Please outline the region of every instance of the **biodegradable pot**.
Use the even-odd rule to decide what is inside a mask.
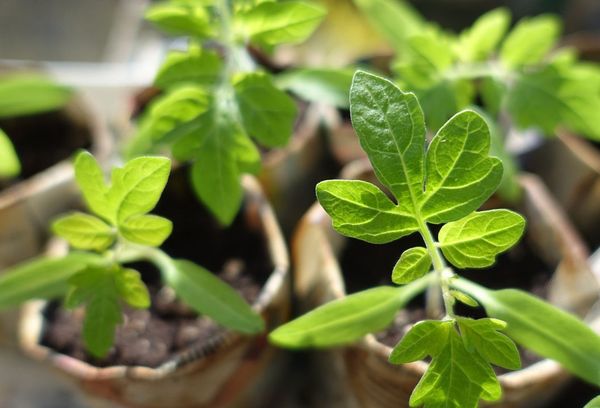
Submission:
[[[527,168],[539,175],[579,229],[592,245],[597,246],[600,242],[600,151],[588,141],[564,131],[559,131],[557,138],[548,141],[527,156]]]
[[[116,366],[98,367],[51,349],[41,343],[46,322],[44,313],[46,302],[32,301],[23,308],[20,329],[20,341],[23,351],[32,358],[48,364],[74,381],[88,398],[93,407],[164,408],[185,408],[238,406],[251,407],[259,404],[273,378],[278,377],[283,354],[267,344],[265,335],[250,337],[228,331],[221,331],[206,342],[194,345],[173,356],[155,368],[140,366]],[[264,236],[266,253],[272,269],[263,286],[253,307],[262,314],[268,331],[287,320],[290,310],[290,283],[288,254],[283,238],[273,212],[255,180],[247,175],[243,180],[245,203],[242,214],[238,215],[248,227]]]
[[[519,210],[528,220],[527,240],[538,250],[538,255],[552,265],[558,265],[549,283],[548,297],[552,302],[581,314],[585,313],[598,296],[598,283],[586,263],[587,251],[576,233],[537,177],[530,175],[524,175],[519,179],[525,193]],[[358,343],[332,350],[329,355],[331,370],[327,378],[336,378],[338,383],[331,386],[344,388],[351,401],[347,403],[365,407],[407,407],[410,394],[427,368],[427,363],[423,361],[402,365],[391,365],[387,360],[392,348],[376,340],[375,335],[368,335]],[[317,203],[308,212],[300,222],[293,244],[296,295],[304,301],[303,308],[307,310],[331,300],[346,296],[346,285],[338,257],[348,240],[334,231],[329,217]],[[541,405],[569,381],[571,376],[554,361],[542,360],[526,368],[499,376],[503,391],[503,398],[499,405],[505,407],[529,407]],[[374,181],[374,175],[367,161],[354,162],[344,170],[343,176]],[[600,329],[600,318],[592,315],[594,327]]]
[[[55,216],[73,206],[78,196],[70,156],[79,148],[88,148],[100,162],[105,162],[111,153],[112,141],[105,124],[94,113],[82,97],[76,96],[63,110],[5,120],[0,125],[13,140],[17,151],[24,165],[24,172],[27,162],[42,169],[33,175],[26,174],[27,178],[0,190],[0,270],[37,254],[42,250],[47,236],[48,223]],[[49,136],[50,128],[55,132],[63,132],[71,134],[61,139],[72,139],[69,146],[57,148],[60,152],[55,155],[63,158],[57,163],[47,163],[48,167],[39,163],[45,154],[54,147],[51,142],[42,139]],[[25,148],[41,150],[33,157],[28,157],[26,153],[21,154],[20,150]]]

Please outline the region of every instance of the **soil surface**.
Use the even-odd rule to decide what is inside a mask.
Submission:
[[[120,365],[138,365],[157,367],[173,356],[183,352],[192,345],[199,347],[208,340],[222,333],[225,330],[206,317],[198,316],[178,299],[170,288],[162,286],[159,272],[149,264],[142,263],[130,265],[140,271],[151,292],[152,306],[147,311],[124,307],[124,324],[117,329],[115,344],[108,356],[99,360],[86,353],[80,336],[84,315],[83,309],[68,311],[62,308],[59,302],[52,302],[46,312],[48,324],[43,335],[42,343],[62,353],[67,354],[97,366]],[[185,258],[195,262],[216,273],[222,279],[231,285],[251,304],[256,300],[273,267],[269,258],[265,239],[255,219],[245,216],[242,210],[229,228],[223,230],[200,204],[190,190],[185,169],[180,169],[171,178],[155,213],[171,219],[174,225],[173,233],[162,248],[174,258]]]
[[[92,146],[92,131],[82,118],[69,113],[67,109],[0,120],[0,128],[8,135],[14,146],[22,166],[22,171],[19,177],[8,182],[0,180],[0,189],[32,176],[71,156],[76,151],[83,148],[88,149]]]

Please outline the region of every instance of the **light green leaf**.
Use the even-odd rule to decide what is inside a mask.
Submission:
[[[540,62],[552,48],[556,43],[561,31],[561,25],[560,21],[557,17],[549,15],[542,15],[531,18],[527,18],[520,20],[505,40],[500,51],[500,60],[509,68],[513,68]]]
[[[275,87],[267,75],[259,73],[239,74],[233,82],[243,124],[247,132],[265,146],[270,147],[284,146],[291,136],[296,115],[296,106],[293,100],[286,94]]]
[[[594,331],[573,315],[547,303],[536,297],[518,290],[510,289],[496,291],[487,289],[465,279],[458,279],[452,283],[457,288],[468,293],[477,299],[484,307],[488,316],[506,322],[507,326],[504,330],[507,335],[519,344],[541,356],[555,360],[574,374],[596,385],[600,385],[600,337]]]
[[[196,118],[184,125],[176,128],[173,133],[177,133],[177,137],[172,146],[172,152],[174,157],[180,161],[187,161],[194,158],[207,140],[218,138],[228,139],[234,125],[227,118],[222,116],[215,105],[215,101],[211,101],[207,107]]]
[[[442,127],[433,139],[427,152],[427,174],[426,191],[421,201],[421,215],[431,223],[440,223],[458,220],[480,207],[497,188],[501,180],[502,174],[502,164],[499,159],[489,156],[490,142],[489,129],[484,119],[474,111],[464,111],[457,114]]]
[[[155,77],[154,83],[157,87],[166,88],[182,83],[192,83],[198,85],[212,85],[217,80],[221,67],[221,63],[219,58],[215,52],[206,50],[200,52],[190,51],[186,53],[180,52],[173,52],[169,53]]]
[[[16,177],[20,173],[21,169],[21,165],[19,159],[12,143],[8,136],[0,128],[0,178],[9,178]]]
[[[457,50],[462,60],[469,62],[486,60],[494,51],[504,36],[510,24],[510,12],[504,8],[497,8],[480,16],[471,27],[461,33]]]
[[[354,4],[358,7],[375,29],[388,41],[391,46],[400,51],[404,49],[407,39],[421,31],[425,25],[423,18],[418,13],[408,2],[404,1],[374,0],[354,0]]]
[[[112,209],[108,201],[107,195],[108,191],[108,187],[105,181],[103,172],[95,158],[88,151],[83,151],[76,155],[74,163],[75,178],[87,205],[92,212],[106,220],[112,220]]]
[[[516,244],[523,234],[525,227],[525,220],[521,215],[506,209],[493,210],[473,213],[459,220],[445,224],[441,229],[439,235],[440,246],[445,257],[455,266],[462,269],[469,268],[484,268],[492,265],[495,261],[495,257]]]
[[[425,125],[422,111],[414,94],[402,92],[392,83],[384,79],[359,70],[354,76],[350,96],[352,122],[361,144],[373,166],[378,179],[393,193],[398,202],[398,209],[404,214],[414,214],[418,198],[422,195],[424,179],[424,165]]]
[[[153,23],[161,29],[170,34],[182,35],[189,35],[203,38],[211,35],[210,19],[208,13],[202,5],[196,5],[192,3],[172,2],[163,2],[151,6],[145,13],[145,18]]]
[[[139,157],[126,163],[124,167],[114,169],[112,173],[112,185],[107,195],[109,203],[113,210],[111,219],[120,226],[129,217],[146,213],[155,207],[163,191],[169,176],[171,164],[169,159],[162,157]]]
[[[505,335],[499,331],[506,329],[506,323],[500,320],[496,319],[485,318],[476,320],[468,318],[459,317],[457,319],[463,339],[468,348],[474,347],[481,356],[492,364],[512,370],[516,370],[521,367],[520,356],[515,343]]]
[[[120,268],[115,274],[115,283],[119,296],[132,307],[141,309],[148,308],[151,303],[147,287],[142,280],[139,272],[133,269],[125,268]]]
[[[25,301],[37,298],[47,299],[63,295],[68,291],[68,280],[75,274],[88,267],[88,265],[102,263],[104,258],[96,254],[79,252],[72,252],[63,257],[54,259],[46,258],[38,258],[4,270],[0,278],[0,308],[16,306]]]
[[[329,347],[351,343],[369,333],[381,330],[390,324],[397,312],[401,308],[425,287],[427,283],[426,278],[400,288],[382,286],[355,293],[334,301],[327,303],[284,325],[271,332],[269,336],[270,342],[287,348]]]
[[[406,52],[402,54],[401,61],[394,66],[399,75],[399,79],[411,85],[411,89],[426,88],[432,87],[443,79],[443,75],[451,66],[454,60],[451,43],[447,38],[436,32],[427,32],[429,33],[413,36],[408,41],[408,46]]]
[[[270,46],[285,43],[299,43],[307,39],[324,17],[326,13],[325,9],[315,4],[298,1],[287,1],[285,2],[265,2],[258,5],[247,12],[236,15],[236,29],[240,34],[254,42]]]
[[[460,335],[454,328],[452,323],[447,324],[446,337],[436,341],[434,350],[427,351],[433,357],[428,369],[413,391],[409,402],[411,407],[421,406],[432,407],[476,408],[480,399],[488,401],[494,401],[499,399],[501,395],[501,388],[496,376],[488,362],[478,353],[469,351]],[[443,342],[444,346],[440,348],[438,342]]]
[[[115,238],[115,232],[110,226],[100,219],[94,216],[79,212],[75,212],[61,217],[52,223],[52,231],[57,235],[67,240],[73,248],[102,251],[111,246]]]
[[[244,173],[257,174],[261,168],[261,153],[251,139],[242,131],[234,132],[233,139],[233,144],[230,148],[237,161],[239,173]]]
[[[450,293],[454,299],[466,305],[473,307],[478,307],[479,303],[474,299],[470,296],[466,294],[463,292],[451,289],[450,288]]]
[[[600,396],[599,396],[597,397],[596,397],[587,403],[584,407],[585,408],[600,408]]]
[[[425,275],[430,269],[432,261],[426,249],[422,247],[414,247],[403,252],[400,258],[394,267],[392,274],[392,281],[397,284],[406,284]]]
[[[173,267],[165,270],[164,277],[166,281],[183,301],[199,313],[204,314],[223,326],[243,333],[256,334],[264,331],[264,323],[261,316],[255,312],[239,294],[216,276],[200,266],[185,260],[175,260]]]
[[[318,183],[316,190],[317,198],[325,210],[332,218],[334,228],[342,234],[363,240],[372,243],[383,243],[390,242],[416,231],[418,227],[417,222],[413,216],[404,212],[397,206],[380,190],[372,184],[362,181],[340,180],[328,180]]]
[[[310,68],[305,68],[285,72],[277,76],[275,80],[278,87],[290,91],[304,100],[319,103],[325,103],[340,108],[347,109],[349,106],[349,91],[352,81],[354,70],[346,69]]]
[[[399,343],[394,347],[389,357],[389,361],[394,364],[404,364],[422,359],[429,355],[437,355],[447,343],[449,330],[453,330],[453,321],[447,321],[425,320],[416,323],[403,337]]]
[[[173,226],[171,221],[162,217],[154,215],[140,215],[127,218],[119,225],[119,231],[124,238],[135,243],[156,247],[160,246],[171,234]]]
[[[13,117],[25,115],[31,115],[48,111],[56,110],[64,106],[72,98],[72,90],[64,86],[60,85],[45,77],[33,74],[17,73],[19,74],[8,74],[0,76],[0,118]]]

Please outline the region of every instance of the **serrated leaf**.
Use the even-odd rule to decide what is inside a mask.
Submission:
[[[394,267],[392,274],[392,281],[397,284],[405,284],[413,281],[425,275],[430,269],[432,261],[426,248],[420,247],[414,247],[403,252],[400,258]]]
[[[217,54],[212,51],[204,50],[200,52],[191,51],[185,52],[172,52],[167,55],[166,59],[161,66],[154,80],[154,84],[158,87],[163,88],[167,88],[182,83],[192,83],[198,85],[212,85],[218,77],[221,67],[221,62]]]
[[[108,191],[108,187],[105,181],[103,172],[95,158],[88,151],[83,151],[78,153],[74,161],[74,169],[76,181],[83,195],[85,201],[87,205],[92,212],[106,220],[112,220],[112,208],[109,204],[107,196]]]
[[[363,181],[341,180],[327,180],[319,183],[316,188],[316,192],[319,202],[332,218],[334,228],[342,234],[373,243],[383,243],[390,242],[416,231],[418,227],[417,222],[413,216],[402,212],[382,191],[372,184]]]
[[[560,21],[557,17],[549,15],[542,15],[531,18],[525,18],[519,21],[507,37],[502,46],[500,52],[500,59],[504,65],[510,68],[518,67],[523,65],[534,64],[540,62],[552,48],[556,43],[561,31],[561,25]]]
[[[79,252],[71,252],[63,257],[55,259],[45,258],[37,258],[11,268],[5,269],[0,277],[0,308],[5,308],[17,305],[28,300],[38,298],[47,299],[63,295],[68,291],[68,280],[75,274],[85,269],[88,265],[102,263],[104,258],[96,254]]]
[[[65,239],[73,248],[101,251],[105,250],[114,243],[115,236],[115,232],[110,226],[100,219],[94,216],[79,212],[73,212],[54,221],[52,225],[52,231],[57,235]]]
[[[186,260],[173,260],[173,267],[163,270],[165,280],[183,301],[199,313],[204,314],[225,327],[247,334],[255,334],[264,330],[264,322],[261,316],[255,312],[237,292],[217,277],[202,267]]]
[[[506,323],[500,320],[487,318],[480,319],[457,318],[461,333],[467,347],[474,347],[481,356],[492,364],[512,370],[516,370],[521,367],[520,356],[516,346],[514,342],[500,331],[506,329]]]
[[[289,91],[305,100],[317,103],[325,103],[340,108],[347,109],[349,106],[349,91],[352,81],[354,71],[349,69],[306,68],[283,72],[277,76],[275,80],[278,87]]]
[[[427,281],[420,281],[398,288],[383,286],[365,290],[325,304],[290,322],[281,326],[269,334],[269,341],[282,347],[296,348],[319,347],[329,347],[351,343],[369,333],[381,330],[390,324],[397,312],[401,308],[417,294],[424,289]]]
[[[11,178],[16,176],[20,173],[21,169],[21,165],[19,159],[12,143],[8,136],[0,128],[0,178]]]
[[[501,180],[502,174],[502,164],[499,159],[489,156],[490,142],[489,129],[484,119],[474,111],[464,111],[457,114],[446,123],[438,132],[430,144],[427,153],[427,173],[426,190],[420,205],[421,214],[427,221],[435,224],[457,220],[467,215],[481,206],[497,188]]]
[[[473,307],[478,307],[479,305],[477,301],[470,296],[460,291],[454,290],[452,289],[449,291],[453,298],[466,305]]]
[[[212,35],[209,16],[207,12],[203,6],[190,3],[165,2],[153,5],[145,12],[145,18],[153,23],[166,32],[171,34],[184,35],[189,35],[199,37],[206,37]]]
[[[128,304],[133,307],[143,309],[149,307],[151,302],[147,287],[142,280],[139,272],[133,269],[127,268],[120,268],[114,275],[116,288],[120,297]]]
[[[509,210],[500,209],[473,213],[466,217],[459,220],[445,224],[441,229],[439,235],[440,246],[444,255],[452,264],[461,269],[470,268],[482,268],[490,266],[495,262],[496,256],[516,244],[523,234],[525,227],[525,221],[522,216]]]
[[[156,247],[160,246],[171,234],[173,226],[171,221],[162,217],[154,215],[140,215],[127,218],[119,225],[119,233],[126,239],[135,243]]]
[[[313,32],[327,12],[321,7],[314,4],[297,1],[288,1],[283,3],[271,2],[265,2],[258,5],[247,12],[236,15],[236,27],[239,33],[257,43],[270,46],[285,43],[298,43],[303,41]]]
[[[449,330],[453,330],[453,322],[449,321],[426,320],[418,322],[405,334],[397,345],[393,349],[389,357],[389,361],[394,364],[404,364],[422,359],[429,355],[437,355],[445,345],[448,339]]]
[[[510,12],[504,8],[498,8],[484,14],[478,18],[470,28],[461,33],[457,50],[462,60],[469,62],[486,60],[494,51],[504,36],[510,24]]]
[[[267,75],[259,73],[239,74],[234,80],[233,84],[243,124],[247,132],[266,147],[276,147],[286,145],[291,135],[297,111],[294,101],[286,94],[275,87]]]
[[[112,173],[112,185],[107,195],[110,206],[113,210],[111,220],[120,226],[126,219],[134,215],[140,215],[148,212],[155,207],[163,191],[169,176],[171,164],[169,159],[162,157],[140,157],[127,162],[123,168],[115,168]]]
[[[0,118],[4,118],[36,114],[48,111],[56,110],[64,106],[71,98],[73,93],[71,89],[56,83],[46,77],[33,74],[27,74],[20,73],[16,74],[7,74],[0,76]]]
[[[600,385],[600,337],[584,323],[573,315],[558,308],[534,296],[519,290],[509,289],[496,291],[487,289],[465,279],[459,279],[453,282],[453,286],[475,297],[485,309],[488,316],[506,322],[507,326],[504,332],[512,339],[519,344],[541,356],[555,360],[574,374],[596,385]]]

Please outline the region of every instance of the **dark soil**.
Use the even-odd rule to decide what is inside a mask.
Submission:
[[[58,351],[98,366],[121,365],[139,365],[156,367],[193,345],[199,348],[205,342],[220,334],[225,330],[206,317],[198,316],[176,298],[172,290],[161,285],[159,272],[148,264],[139,263],[131,266],[140,271],[150,290],[152,302],[151,308],[147,310],[124,309],[124,324],[117,329],[115,345],[104,359],[96,359],[85,352],[80,334],[84,316],[84,310],[68,311],[62,308],[59,302],[53,302],[46,311],[48,324],[43,334],[42,344]],[[245,216],[242,210],[229,228],[223,230],[200,204],[190,190],[185,169],[179,169],[171,178],[155,213],[171,219],[174,224],[174,231],[162,248],[174,258],[187,258],[205,267],[233,286],[250,304],[256,300],[273,267],[269,258],[265,240],[260,227],[252,216]]]
[[[64,109],[59,111],[54,111],[33,115],[4,119],[0,119],[0,127],[12,141],[22,166],[22,171],[19,177],[8,182],[0,181],[0,190],[20,180],[26,179],[69,157],[76,151],[82,148],[89,149],[92,144],[92,130],[82,117],[77,117]]]

